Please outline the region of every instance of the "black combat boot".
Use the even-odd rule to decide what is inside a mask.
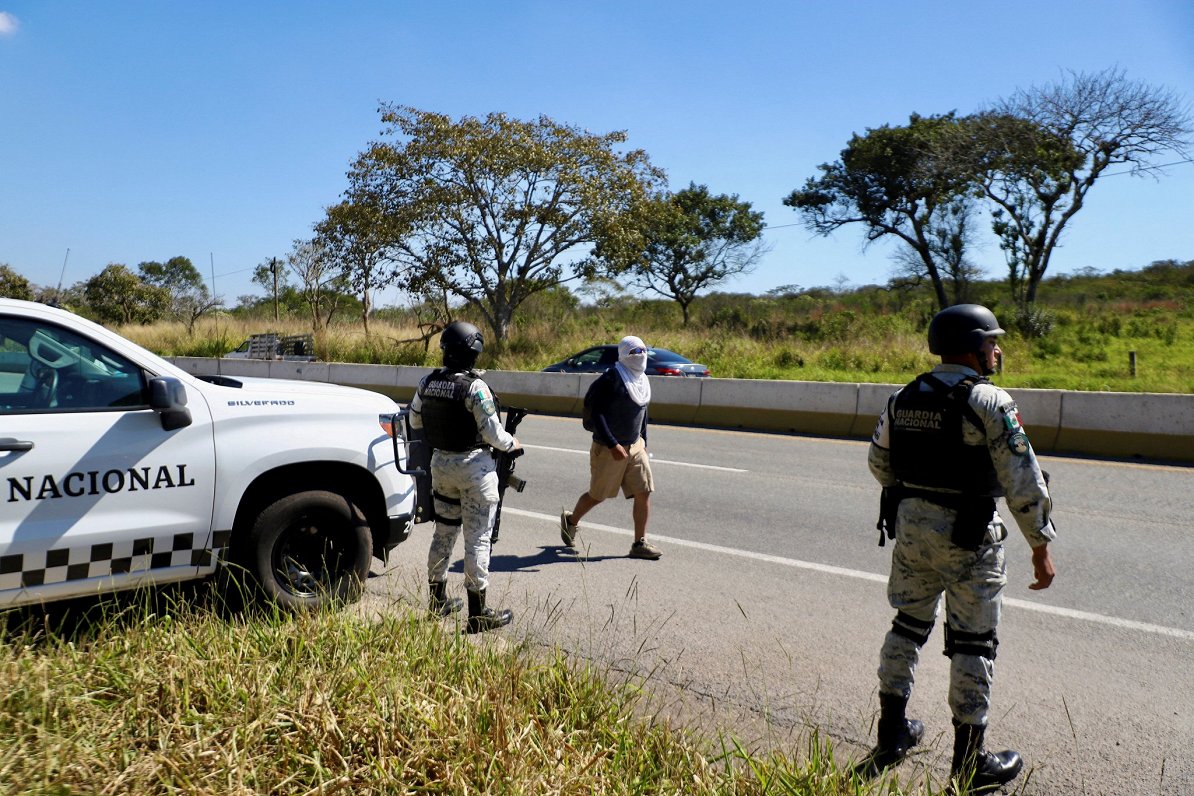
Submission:
[[[505,626],[512,621],[513,615],[511,609],[504,609],[496,610],[486,607],[486,594],[484,590],[478,591],[466,590],[468,599],[469,613],[467,628],[468,633],[479,633]]]
[[[446,617],[458,612],[463,608],[463,601],[459,598],[447,599],[446,583],[431,581],[429,585],[430,598],[429,603],[429,613],[436,617]]]
[[[1023,764],[1019,753],[1011,750],[994,753],[984,750],[985,727],[959,723],[955,720],[955,738],[951,774],[952,783],[950,793],[956,796],[967,796],[974,794],[989,793],[1010,782],[1020,773]]]
[[[877,731],[877,744],[871,752],[853,768],[853,773],[860,778],[866,780],[873,779],[886,770],[898,764],[905,759],[912,747],[916,746],[923,737],[924,729],[923,723],[917,720],[906,720],[905,714],[908,698],[898,695],[879,693],[881,711]]]

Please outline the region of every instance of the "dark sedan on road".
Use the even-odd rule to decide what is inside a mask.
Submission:
[[[587,373],[598,373],[603,372],[614,365],[618,358],[617,345],[601,345],[586,349],[561,361],[544,368],[542,372]],[[672,351],[660,348],[649,348],[646,375],[690,377],[710,377],[710,370],[704,365],[696,363]]]

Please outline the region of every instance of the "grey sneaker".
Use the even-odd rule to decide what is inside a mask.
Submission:
[[[574,540],[578,529],[576,525],[571,523],[572,513],[566,510],[561,512],[560,519],[560,531],[561,539],[564,545],[570,548],[574,547]]]
[[[633,543],[629,553],[629,557],[651,560],[656,560],[661,557],[662,551],[644,540],[640,540]]]

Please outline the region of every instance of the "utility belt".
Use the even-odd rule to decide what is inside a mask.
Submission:
[[[886,538],[895,538],[896,519],[900,501],[910,498],[918,498],[957,512],[951,535],[951,542],[958,547],[968,550],[976,550],[981,546],[995,511],[995,498],[988,496],[978,496],[934,491],[901,485],[882,489],[879,520],[876,526],[881,532],[879,546],[884,546]]]
[[[453,450],[441,448],[434,449],[445,454],[459,455],[469,453],[476,450],[481,450],[488,449],[492,450],[488,443],[481,442],[461,450]]]

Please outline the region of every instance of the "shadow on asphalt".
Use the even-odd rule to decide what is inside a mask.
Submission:
[[[537,553],[526,555],[502,554],[499,548],[491,554],[489,570],[493,572],[535,572],[546,566],[564,563],[589,563],[615,559],[626,559],[627,555],[593,556],[586,555],[579,551],[557,545],[540,547]],[[449,571],[459,574],[463,572],[463,560],[459,559],[453,564]]]

